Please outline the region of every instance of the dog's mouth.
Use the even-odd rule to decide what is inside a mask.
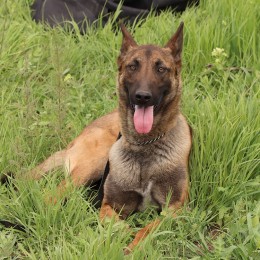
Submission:
[[[160,106],[163,96],[161,96],[154,102],[150,102],[150,104],[135,104],[135,102],[130,102],[133,100],[129,99],[130,110],[131,109],[132,110],[133,120],[134,125],[135,129],[138,134],[148,134],[152,129],[154,121],[154,118],[160,109],[161,105]]]
[[[153,106],[148,106],[132,105],[132,108],[134,111],[133,119],[134,123],[135,130],[140,134],[146,134],[150,132],[152,128],[153,124],[154,115],[154,111],[156,107],[157,106],[151,105]]]

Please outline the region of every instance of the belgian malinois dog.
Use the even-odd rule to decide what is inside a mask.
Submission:
[[[117,91],[119,99],[119,109],[96,120],[90,125],[70,144],[66,150],[59,151],[33,170],[30,174],[34,178],[39,178],[46,172],[57,166],[64,165],[71,176],[72,182],[76,185],[88,184],[101,178],[107,159],[110,163],[110,171],[104,183],[104,196],[100,212],[101,221],[105,218],[125,219],[131,213],[145,209],[149,205],[154,205],[161,209],[166,205],[166,201],[170,194],[168,201],[170,210],[173,217],[187,199],[189,182],[188,171],[188,159],[191,147],[191,130],[186,120],[180,111],[180,102],[182,89],[181,76],[181,58],[183,42],[183,23],[181,23],[175,34],[163,48],[152,45],[138,45],[126,28],[122,25],[123,40],[120,54],[118,58],[118,78]],[[125,253],[129,252],[159,224],[160,220],[155,220],[137,233],[134,239],[128,246]],[[60,192],[64,189],[66,183],[64,181],[60,186]],[[123,137],[116,141],[119,131]]]

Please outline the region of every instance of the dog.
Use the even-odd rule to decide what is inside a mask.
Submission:
[[[77,186],[89,184],[102,178],[102,172],[108,159],[110,164],[110,171],[104,183],[104,195],[100,211],[100,219],[113,218],[117,220],[125,220],[131,213],[143,210],[150,205],[154,205],[160,209],[165,208],[167,199],[170,213],[174,218],[178,209],[187,201],[189,185],[188,162],[192,141],[191,129],[185,118],[180,111],[180,105],[182,88],[181,75],[181,57],[183,45],[183,23],[181,23],[173,36],[163,48],[153,45],[138,45],[124,25],[120,25],[123,37],[120,53],[117,61],[118,65],[118,73],[117,92],[119,100],[118,109],[113,112],[98,119],[88,126],[84,130],[67,148],[54,154],[30,172],[30,177],[37,179],[55,167],[63,165],[70,174],[72,182]],[[125,250],[125,255],[130,252],[153,230],[159,225],[160,220],[156,219],[137,233],[132,241]],[[59,185],[60,195],[66,188],[66,180]],[[119,131],[123,137],[116,141]]]

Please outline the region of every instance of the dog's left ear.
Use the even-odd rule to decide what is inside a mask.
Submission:
[[[170,48],[172,53],[172,55],[177,65],[179,65],[181,61],[181,57],[183,42],[183,30],[184,24],[185,23],[181,22],[177,30],[170,40],[168,42],[165,47],[166,48]]]
[[[121,49],[121,55],[125,55],[130,48],[132,47],[136,47],[138,46],[137,44],[130,33],[124,25],[122,22],[121,25],[120,25],[123,36],[123,39]]]

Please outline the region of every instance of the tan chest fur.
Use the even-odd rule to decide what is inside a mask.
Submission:
[[[153,204],[152,193],[156,188],[156,183],[160,182],[161,178],[167,179],[168,176],[175,174],[174,169],[182,164],[184,158],[188,157],[190,146],[190,140],[184,137],[189,129],[181,120],[175,129],[167,133],[167,135],[163,138],[154,143],[147,146],[137,146],[127,145],[124,137],[117,141],[112,147],[109,154],[110,168],[110,174],[113,180],[122,191],[132,191],[136,192],[142,196],[143,200],[142,204],[138,207],[140,211],[150,204]],[[176,131],[178,127],[183,128],[182,132]],[[186,165],[182,165],[181,166],[186,167]]]

